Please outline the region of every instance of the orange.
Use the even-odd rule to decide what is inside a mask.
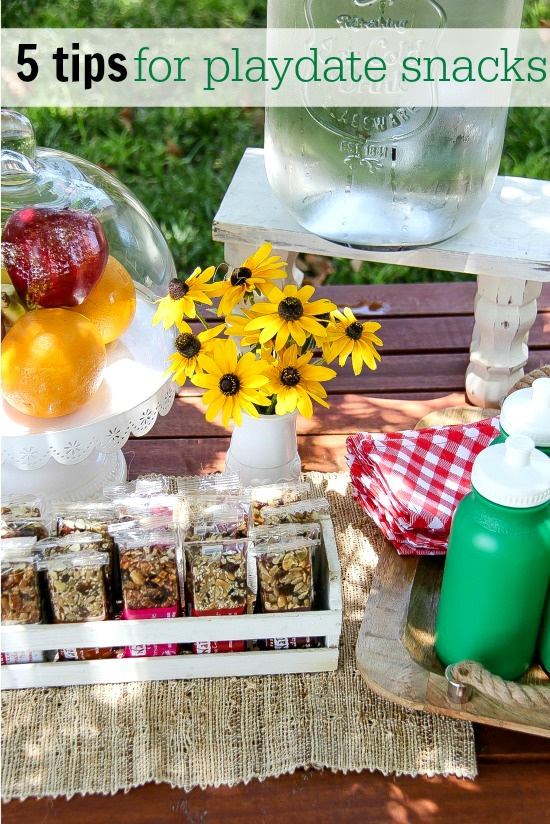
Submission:
[[[76,307],[70,307],[70,310],[82,314],[95,324],[99,330],[104,344],[117,340],[129,326],[134,316],[136,308],[136,297],[135,288],[131,277],[123,265],[110,255],[105,269],[100,279],[84,301]]]
[[[28,312],[14,324],[3,340],[1,361],[2,393],[7,401],[20,412],[42,418],[52,418],[72,413],[85,404],[99,388],[106,359],[105,346],[95,325],[85,317],[62,308],[46,308]]]

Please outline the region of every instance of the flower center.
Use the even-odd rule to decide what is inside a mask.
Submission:
[[[168,292],[170,297],[174,300],[179,300],[184,297],[187,293],[189,289],[188,285],[184,282],[176,278],[170,281],[169,286]]]
[[[237,394],[240,388],[240,382],[236,375],[229,373],[223,375],[219,382],[219,388],[222,393],[227,396],[233,396]]]
[[[246,285],[247,281],[251,277],[252,273],[251,269],[247,267],[238,267],[233,269],[230,278],[231,285],[234,287],[242,286]]]
[[[184,357],[188,359],[192,359],[198,355],[201,349],[201,342],[193,335],[189,333],[182,333],[176,338],[175,345],[178,352]]]
[[[298,321],[303,315],[303,307],[302,303],[298,298],[292,297],[287,297],[280,302],[278,308],[278,313],[281,318],[286,321]]]
[[[282,384],[289,387],[293,387],[299,384],[300,380],[300,374],[298,370],[294,367],[285,367],[282,371],[280,379]]]
[[[354,340],[358,340],[361,338],[363,331],[363,324],[357,321],[355,321],[348,326],[345,333],[350,339]]]

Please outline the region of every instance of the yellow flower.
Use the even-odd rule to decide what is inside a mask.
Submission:
[[[381,358],[375,347],[383,345],[383,341],[374,334],[380,327],[379,323],[358,321],[351,310],[346,307],[343,312],[337,310],[332,313],[332,321],[327,328],[327,338],[322,347],[323,355],[327,363],[331,363],[338,356],[340,366],[344,365],[350,354],[352,358],[352,365],[355,376],[360,374],[365,363],[369,369],[374,370]]]
[[[239,358],[235,341],[231,339],[225,341],[215,340],[211,353],[201,356],[200,365],[204,372],[191,376],[191,380],[195,385],[207,390],[203,396],[203,403],[208,407],[205,416],[207,421],[212,421],[221,410],[223,427],[227,425],[232,417],[239,427],[242,423],[242,410],[254,417],[260,417],[255,405],[268,406],[270,402],[263,388],[268,384],[268,378],[264,375],[265,363],[256,359],[254,353],[248,352]]]
[[[254,316],[249,311],[241,308],[242,314],[232,314],[226,317],[226,327],[225,334],[229,336],[241,338],[240,343],[241,346],[255,346],[259,345],[259,340],[260,332],[256,331],[249,333],[245,332],[245,327]]]
[[[328,381],[336,376],[336,371],[323,366],[311,365],[310,361],[313,356],[312,351],[299,355],[297,347],[292,345],[271,362],[266,371],[269,381],[266,391],[277,396],[276,414],[280,415],[297,410],[305,417],[311,418],[313,414],[312,399],[328,409],[328,405],[323,399],[327,397],[326,390],[322,387],[320,382]]]
[[[235,268],[227,275],[225,280],[220,283],[215,284],[215,290],[214,295],[222,295],[218,308],[218,316],[227,315],[246,297],[252,296],[256,289],[264,295],[272,288],[274,279],[284,277],[285,273],[280,271],[286,266],[286,262],[281,260],[278,255],[271,256],[272,246],[269,242],[262,246],[240,266]]]
[[[311,335],[318,343],[326,338],[326,329],[320,321],[322,316],[336,309],[335,304],[325,298],[308,303],[314,292],[314,287],[307,285],[300,289],[295,285],[288,285],[282,290],[274,286],[269,293],[268,302],[255,304],[250,310],[256,318],[245,326],[246,333],[261,330],[259,338],[261,344],[275,338],[275,350],[280,351],[290,338],[301,347],[306,341],[307,337]]]
[[[176,278],[170,281],[168,295],[155,303],[159,304],[151,325],[156,325],[162,321],[165,330],[175,324],[179,324],[184,317],[196,318],[196,310],[195,303],[200,303],[212,305],[212,301],[208,295],[212,293],[215,284],[209,283],[215,271],[214,267],[210,267],[202,272],[198,266],[191,275],[184,281]]]
[[[176,381],[180,386],[184,385],[187,378],[191,378],[196,373],[202,371],[200,361],[203,355],[211,351],[213,347],[213,338],[220,334],[224,328],[224,323],[203,331],[198,334],[194,335],[190,326],[186,322],[181,322],[178,327],[180,333],[175,341],[176,352],[169,359],[170,365],[164,374],[173,374],[172,381]]]

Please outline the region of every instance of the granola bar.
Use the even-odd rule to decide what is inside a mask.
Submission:
[[[267,506],[272,507],[284,506],[309,498],[311,495],[312,489],[310,483],[292,482],[283,482],[278,484],[249,487],[245,492],[251,496],[253,514],[255,526],[263,523],[262,516],[262,509]]]
[[[32,518],[12,519],[2,520],[0,527],[0,534],[3,539],[7,539],[21,537],[34,537],[38,540],[44,539],[50,535],[51,531],[51,522],[43,518],[31,517]]]
[[[261,521],[265,524],[272,525],[292,523],[302,524],[316,522],[326,518],[330,517],[330,507],[328,501],[323,498],[317,498],[293,503],[285,506],[275,507],[264,507],[261,512]]]
[[[236,499],[221,502],[215,498],[207,497],[194,497],[183,501],[181,506],[178,527],[182,539],[186,542],[242,538],[246,536],[251,517],[250,510],[250,502],[246,500]]]
[[[212,614],[218,611],[235,610],[244,611],[246,603],[247,574],[246,561],[250,542],[246,540],[228,540],[218,544],[198,543],[190,543],[185,546],[190,594],[194,614],[208,613]]]
[[[3,545],[1,564],[1,619],[4,624],[35,624],[41,622],[41,600],[35,559],[28,548],[21,546],[20,550],[7,551]]]
[[[262,607],[265,612],[272,612],[302,610],[307,610],[311,608],[313,595],[312,560],[311,546],[293,542],[289,544],[275,545],[258,553],[257,558],[258,578]]]
[[[131,533],[119,543],[122,591],[125,608],[131,610],[152,609],[174,607],[179,604],[178,583],[175,549],[175,534],[164,531],[156,533]]]
[[[38,568],[45,570],[49,594],[55,623],[95,621],[105,620],[107,616],[106,596],[103,569],[106,563],[106,554],[101,552],[77,553],[76,554],[56,555],[38,561]]]

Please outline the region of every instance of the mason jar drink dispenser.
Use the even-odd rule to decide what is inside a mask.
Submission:
[[[403,105],[393,108],[342,108],[302,106],[297,108],[269,107],[266,112],[265,160],[268,179],[275,193],[302,226],[320,236],[351,247],[396,249],[433,244],[455,235],[471,222],[489,194],[499,169],[507,112],[505,108],[462,107],[448,108],[406,106],[406,94]],[[405,43],[407,29],[478,28],[517,28],[521,22],[523,0],[329,0],[268,0],[268,29],[334,29],[349,26],[365,30],[365,39],[391,28],[402,30]]]

